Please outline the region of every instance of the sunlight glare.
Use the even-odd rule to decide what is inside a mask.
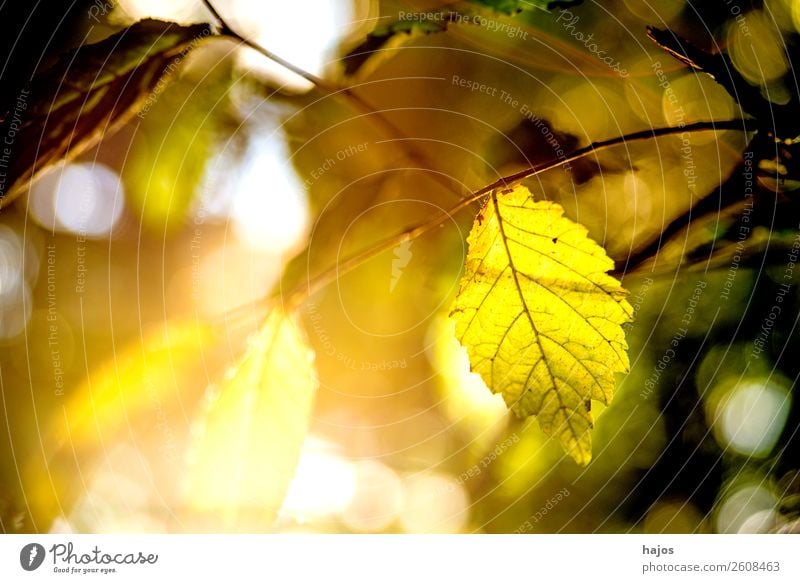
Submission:
[[[124,201],[124,190],[118,174],[113,170],[99,163],[69,163],[57,165],[43,173],[31,186],[28,202],[28,211],[32,219],[48,230],[78,234],[87,237],[103,237],[109,234],[122,216]]]
[[[167,2],[160,0],[119,0],[117,10],[132,20],[140,20],[146,18],[154,18],[188,24],[196,22],[202,10],[198,10],[201,3],[194,0],[171,0]]]
[[[406,533],[460,533],[467,522],[469,502],[467,493],[463,486],[450,476],[436,473],[421,473],[407,477],[405,481],[405,497],[406,503],[400,519]]]
[[[280,512],[280,516],[292,518],[300,523],[330,516],[342,511],[350,504],[356,489],[356,478],[353,466],[349,461],[337,454],[333,444],[319,438],[309,437],[304,445],[298,465]]]
[[[731,534],[739,532],[750,521],[753,516],[764,511],[772,511],[776,506],[777,500],[773,493],[763,486],[757,483],[752,483],[736,490],[724,499],[718,507],[716,515],[716,527],[718,532]]]
[[[480,375],[471,371],[467,350],[455,338],[455,323],[449,318],[437,319],[429,329],[426,343],[429,348],[428,356],[438,372],[443,378],[443,390],[446,394],[444,404],[453,420],[460,420],[466,417],[473,418],[482,430],[489,431],[488,438],[492,438],[501,427],[499,423],[506,415],[508,410],[501,395],[493,393],[488,388]]]
[[[322,74],[326,63],[334,56],[337,41],[353,19],[352,8],[348,3],[336,2],[329,0],[311,0],[300,5],[287,2],[270,3],[253,0],[229,0],[220,4],[228,4],[233,15],[231,19],[241,32],[287,61],[317,76]],[[314,86],[310,82],[267,59],[253,50],[243,49],[240,54],[240,65],[254,73],[281,84],[285,90],[293,92],[306,92]]]
[[[7,225],[0,225],[0,339],[12,338],[22,332],[32,313],[31,290],[29,285],[24,276],[23,245],[22,239],[16,231]]]
[[[355,493],[350,503],[343,513],[342,517],[346,525],[355,532],[370,533],[377,533],[385,530],[393,524],[402,510],[404,501],[404,494],[401,480],[391,468],[379,462],[371,460],[364,460],[355,464],[356,486]]]
[[[770,454],[777,442],[786,423],[790,408],[791,396],[784,387],[769,381],[762,382],[744,382],[735,387],[724,396],[717,408],[717,416],[715,426],[717,436],[722,445],[729,447],[742,454],[755,457],[764,457]]]
[[[289,253],[299,245],[305,235],[309,218],[309,212],[304,189],[291,165],[283,136],[279,133],[273,132],[267,135],[253,138],[235,179],[231,181],[233,190],[230,194],[232,200],[231,217],[235,230],[242,241],[252,248],[278,255]]]

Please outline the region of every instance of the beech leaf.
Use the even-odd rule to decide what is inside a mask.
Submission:
[[[219,387],[212,388],[205,410],[194,427],[185,490],[189,508],[197,514],[210,517],[213,525],[240,530],[258,529],[271,524],[277,514],[294,473],[305,437],[317,384],[312,351],[294,318],[276,309],[268,317],[238,366]]]
[[[542,430],[559,441],[569,455],[583,466],[591,460],[591,399],[608,405],[613,397],[616,374],[630,370],[623,325],[631,320],[632,309],[619,282],[608,274],[614,264],[602,248],[588,237],[586,229],[563,216],[563,208],[552,202],[533,200],[527,188],[517,187],[507,194],[493,193],[472,228],[463,279],[451,315],[456,324],[456,336],[468,352],[472,370],[480,375],[493,392],[501,394],[509,407],[519,417],[535,416]]]
[[[450,19],[448,15],[442,13],[440,19],[399,20],[380,25],[367,35],[364,41],[348,52],[343,58],[345,76],[352,76],[356,75],[367,76],[375,70],[383,60],[394,55],[396,49],[420,37],[446,31]]]

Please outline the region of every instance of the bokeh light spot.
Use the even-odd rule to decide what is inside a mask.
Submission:
[[[69,163],[56,166],[48,170],[32,184],[28,202],[29,215],[38,223],[49,230],[78,234],[87,237],[100,237],[107,236],[120,219],[124,206],[124,189],[117,173],[104,165],[95,163]]]

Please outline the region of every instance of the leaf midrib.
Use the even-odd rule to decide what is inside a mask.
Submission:
[[[516,289],[526,316],[533,331],[535,341],[538,347],[549,376],[552,388],[559,400],[559,404],[563,407],[563,402],[557,388],[556,382],[543,346],[541,340],[539,332],[533,320],[520,284],[517,271],[514,262],[509,246],[503,223],[496,191],[491,196],[500,234]],[[520,394],[520,400],[526,392],[530,390],[528,386],[524,386]]]

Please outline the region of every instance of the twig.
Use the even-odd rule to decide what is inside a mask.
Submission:
[[[664,136],[706,131],[737,130],[747,132],[756,130],[755,120],[734,119],[732,120],[698,122],[681,127],[666,127],[640,131],[593,143],[577,150],[568,156],[559,159],[534,166],[497,180],[468,195],[448,210],[444,211],[432,219],[403,231],[351,256],[311,278],[304,284],[295,288],[284,299],[283,306],[288,310],[294,309],[319,290],[373,258],[403,243],[414,239],[438,227],[451,217],[495,190],[508,188],[523,180],[564,165],[585,157],[627,142],[648,140]],[[277,293],[236,309],[236,311],[249,308],[264,301],[268,303],[279,299],[281,294]]]
[[[338,86],[303,69],[275,54],[256,42],[246,38],[231,27],[210,0],[201,0],[218,24],[220,29],[220,35],[229,37],[238,41],[269,59],[310,82],[318,89],[330,95],[339,95],[350,101],[364,113],[369,114],[370,120],[380,126],[382,132],[404,146],[403,151],[413,163],[425,169],[430,169],[434,167],[423,153],[417,150],[407,139],[404,133],[359,95],[353,92],[351,88]],[[448,192],[452,192],[452,182],[447,179],[446,175],[434,172],[430,176],[445,187]]]
[[[228,23],[214,6],[210,0],[201,0],[218,24],[220,29],[220,35],[230,37],[238,41],[310,82],[317,87],[329,93],[338,93],[340,90],[323,79],[301,68],[273,53],[261,45],[251,40],[246,38],[232,29]]]
[[[287,301],[290,307],[297,307],[304,299],[370,259],[403,243],[414,239],[438,227],[452,216],[495,190],[508,188],[521,181],[547,171],[570,163],[594,153],[628,142],[655,138],[663,136],[692,132],[737,129],[744,131],[751,131],[755,129],[754,121],[739,119],[716,122],[712,121],[689,124],[684,127],[667,127],[640,131],[593,143],[577,150],[570,155],[559,160],[543,163],[502,178],[474,192],[446,211],[429,221],[422,223],[354,255],[312,279],[307,285],[307,289],[299,289],[291,293]]]

